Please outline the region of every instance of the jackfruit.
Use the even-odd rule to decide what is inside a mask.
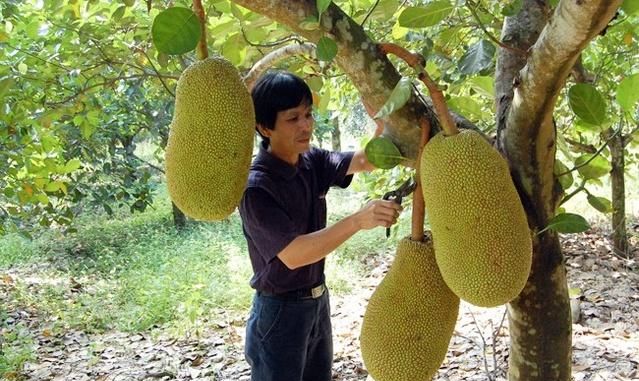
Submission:
[[[532,259],[532,242],[525,212],[510,175],[508,163],[478,132],[463,129],[458,135],[446,136],[440,133],[431,139],[424,148],[421,164],[421,180],[426,209],[432,231],[437,262],[446,283],[461,299],[478,306],[491,307],[509,302],[519,294],[525,285],[530,271]]]
[[[458,314],[460,300],[445,284],[437,267],[430,234],[423,242],[413,241],[408,237],[399,241],[396,256],[388,272],[373,293],[368,303],[362,323],[360,339],[362,357],[370,375],[378,381],[430,380],[437,371],[445,357],[454,329]]]
[[[221,57],[211,57],[192,64],[181,75],[177,84],[174,115],[171,124],[165,158],[166,176],[170,198],[185,215],[198,220],[219,220],[227,217],[238,204],[247,180],[253,146],[255,116],[252,99],[237,70],[231,63]]]

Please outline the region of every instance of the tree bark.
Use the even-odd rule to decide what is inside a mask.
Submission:
[[[529,279],[524,289],[518,297],[508,305],[510,344],[508,381],[542,381],[558,380],[567,381],[571,379],[571,315],[565,269],[563,265],[560,245],[557,235],[551,232],[546,232],[533,240],[533,263]]]
[[[333,151],[341,151],[341,132],[339,126],[339,120],[336,116],[333,119],[333,128],[331,132],[331,136],[332,148]]]
[[[553,174],[556,146],[556,130],[553,118],[553,112],[558,95],[582,50],[610,21],[622,1],[561,1],[551,16],[546,1],[525,0],[522,11],[513,18],[506,18],[502,34],[503,42],[524,49],[530,47],[526,58],[502,48],[499,53],[496,81],[498,138],[497,143],[509,162],[512,176],[527,214],[533,234],[543,229],[554,215],[562,193]],[[509,364],[509,381],[567,381],[571,379],[571,318],[566,276],[559,240],[556,234],[547,231],[533,238],[533,263],[530,276],[524,290],[508,307],[511,338]]]
[[[317,16],[316,0],[283,0],[275,2],[271,0],[232,0],[232,2],[277,21],[312,42],[317,43],[322,36],[333,38],[339,47],[335,61],[348,76],[363,98],[376,110],[380,110],[401,77],[389,59],[378,50],[376,42],[370,39],[363,28],[342,11],[338,6],[332,2],[321,18],[320,28],[312,30],[301,29],[300,24],[309,16]],[[388,137],[395,143],[404,157],[411,159],[415,159],[419,150],[420,131],[419,120],[422,115],[426,115],[431,125],[431,135],[439,131],[439,124],[431,105],[414,94],[402,109],[396,111],[388,117],[389,123],[383,134]],[[454,122],[461,128],[477,128],[462,116],[453,113]]]
[[[174,226],[179,230],[180,230],[186,226],[186,217],[182,211],[172,202],[172,211]]]
[[[612,205],[613,209],[612,214],[612,234],[614,249],[618,254],[625,255],[628,251],[628,242],[626,226],[625,189],[625,160],[624,156],[625,138],[621,132],[613,136],[614,132],[611,128],[608,132],[608,136],[612,136],[609,146],[611,153],[611,172],[610,170],[611,181]]]

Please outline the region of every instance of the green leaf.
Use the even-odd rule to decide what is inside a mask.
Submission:
[[[242,11],[236,4],[232,3],[230,3],[230,7],[231,13],[236,19],[240,21],[244,21],[244,15]]]
[[[201,36],[200,22],[194,12],[188,8],[174,7],[166,10],[158,14],[153,21],[152,30],[153,41],[158,51],[168,54],[182,54],[193,50],[196,46]]]
[[[542,231],[550,229],[559,233],[578,233],[583,232],[589,229],[590,227],[589,223],[581,215],[570,213],[563,213],[557,215],[551,219],[546,227]]]
[[[306,81],[309,86],[313,91],[318,92],[320,91],[324,83],[323,78],[320,76],[313,76],[309,78]]]
[[[572,185],[574,181],[573,177],[572,172],[568,172],[569,168],[560,161],[555,159],[554,170],[554,175],[557,176],[563,174],[557,178],[561,185],[563,190],[567,190]]]
[[[378,168],[385,169],[391,169],[400,163],[403,158],[399,150],[389,138],[384,136],[380,136],[374,138],[369,141],[365,148],[365,153],[369,162]]]
[[[624,0],[621,6],[621,8],[626,14],[631,15],[639,12],[639,0]]]
[[[517,14],[522,8],[523,4],[523,0],[512,0],[503,6],[501,13],[504,16],[513,16]]]
[[[462,57],[459,66],[460,72],[464,74],[475,74],[491,66],[496,50],[493,44],[489,41],[485,40],[481,40],[470,47]]]
[[[393,16],[400,4],[399,0],[381,0],[375,8],[371,14],[370,18],[380,21],[385,21],[389,20]]]
[[[610,172],[611,168],[609,161],[600,155],[599,155],[585,165],[578,168],[578,171],[583,178],[587,180],[599,178],[606,175]],[[593,155],[583,155],[576,159],[575,164],[577,166],[581,165],[590,159]]]
[[[338,48],[336,42],[330,38],[325,36],[321,37],[317,44],[316,52],[318,60],[329,62],[333,60],[337,53]]]
[[[328,107],[329,101],[330,103],[331,93],[331,88],[332,87],[328,86],[324,88],[324,91],[320,98],[320,101],[318,106],[318,110],[322,112],[326,111]]]
[[[474,100],[473,98],[465,96],[458,97],[456,96],[452,96],[448,103],[451,108],[461,114],[466,115],[475,119],[480,119],[482,116],[482,112],[481,105]]]
[[[326,9],[328,8],[332,1],[330,0],[318,0],[316,1],[318,13],[318,17],[322,17],[321,16]]]
[[[409,99],[412,93],[412,83],[410,78],[406,77],[402,77],[398,82],[383,106],[377,113],[374,117],[374,119],[384,118],[385,117],[404,106]]]
[[[398,21],[400,26],[410,28],[422,28],[436,25],[447,17],[452,11],[454,7],[448,0],[438,0],[430,3],[425,6],[419,7],[407,7],[399,16]]]
[[[606,103],[603,97],[597,89],[592,84],[580,83],[571,87],[568,93],[570,107],[577,116],[590,124],[600,125],[606,120]]]
[[[83,138],[88,139],[92,136],[96,129],[96,125],[89,122],[85,119],[80,126],[80,130],[83,137]]]
[[[79,159],[75,158],[68,161],[67,162],[62,169],[61,173],[70,173],[80,168],[82,163]]]
[[[639,73],[632,75],[627,77],[621,81],[617,88],[616,98],[621,108],[625,111],[629,113],[634,113],[636,108],[636,104],[639,99]]]
[[[612,212],[612,205],[611,201],[603,197],[598,197],[593,195],[589,193],[587,197],[587,199],[591,206],[592,206],[597,210],[602,213],[608,213]]]
[[[111,18],[112,20],[116,21],[120,21],[124,15],[126,10],[126,6],[124,5],[119,7],[112,13]]]
[[[479,94],[490,99],[494,99],[494,81],[493,77],[487,76],[477,76],[470,79],[468,83],[474,91],[475,91]]]
[[[5,94],[9,91],[14,84],[14,80],[13,79],[9,77],[4,77],[6,78],[0,79],[0,100],[2,100],[3,99]]]

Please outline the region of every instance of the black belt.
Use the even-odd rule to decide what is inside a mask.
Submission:
[[[280,293],[274,293],[266,291],[257,291],[258,295],[263,296],[279,298],[289,300],[299,300],[316,299],[322,296],[326,290],[326,286],[323,283],[318,286],[311,288],[291,291]]]

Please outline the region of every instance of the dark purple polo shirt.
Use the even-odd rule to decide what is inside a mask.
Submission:
[[[324,260],[292,270],[288,269],[277,256],[286,246],[298,236],[323,229],[326,225],[327,216],[325,196],[330,186],[348,187],[353,177],[346,174],[354,152],[331,152],[321,149],[313,148],[301,155],[297,165],[293,166],[269,153],[263,144],[251,167],[247,185],[240,203],[239,209],[243,224],[243,231],[248,243],[248,249],[254,273],[249,285],[257,290],[278,293],[313,287],[324,281]]]

